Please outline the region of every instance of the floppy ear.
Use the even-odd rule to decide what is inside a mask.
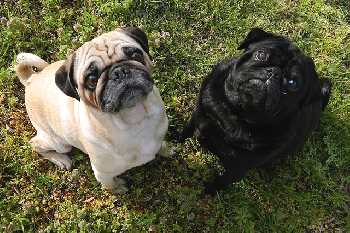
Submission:
[[[271,33],[266,32],[263,30],[259,28],[253,28],[248,34],[244,40],[244,42],[243,40],[238,48],[239,49],[246,49],[248,48],[250,44],[258,42],[264,40],[268,38],[274,37],[278,37]]]
[[[322,110],[324,110],[327,105],[328,104],[331,92],[331,81],[328,79],[321,79],[321,96]]]
[[[137,27],[123,27],[125,28],[121,28],[126,32],[126,34],[138,42],[146,53],[149,54],[149,48],[147,35],[141,29]]]
[[[75,53],[73,55],[69,57],[61,67],[56,71],[55,78],[55,82],[59,89],[65,94],[78,100],[80,100],[79,94],[78,94],[77,90],[77,86],[75,82],[73,77],[74,73]]]

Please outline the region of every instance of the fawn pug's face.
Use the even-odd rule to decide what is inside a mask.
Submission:
[[[153,81],[151,78],[151,62],[148,53],[148,43],[146,35],[139,28],[123,28],[104,34],[86,43],[75,52],[56,73],[56,84],[64,93],[99,109],[104,112],[115,113],[125,108],[129,108],[134,106],[145,98],[153,90]]]

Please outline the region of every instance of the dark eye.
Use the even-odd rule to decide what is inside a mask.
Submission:
[[[297,81],[293,79],[289,79],[287,82],[288,89],[292,91],[296,91],[298,89],[298,85]]]
[[[143,63],[143,53],[139,48],[133,47],[123,47],[123,50],[126,56],[132,60],[138,61],[142,63]]]
[[[266,62],[268,60],[269,56],[270,55],[263,50],[259,50],[255,52],[254,59],[257,61]]]
[[[284,90],[283,92],[287,93],[289,91],[297,91],[298,89],[298,82],[294,79],[284,79],[283,82]]]
[[[296,81],[292,79],[290,80],[288,80],[288,86],[291,88],[295,88],[297,85],[297,81]]]
[[[86,77],[86,87],[91,90],[94,90],[96,88],[98,81],[98,77],[94,75],[90,75]]]
[[[89,67],[87,71],[87,75],[85,79],[85,85],[88,89],[92,91],[96,88],[98,81],[99,76],[98,73],[98,68],[96,64],[94,63],[92,63]]]

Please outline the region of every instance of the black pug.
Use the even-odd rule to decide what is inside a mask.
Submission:
[[[211,73],[203,82],[196,107],[190,119],[182,132],[182,140],[193,136],[195,131],[201,145],[219,157],[225,169],[223,174],[216,177],[214,181],[206,185],[206,192],[211,193],[243,178],[249,169],[269,164],[282,156],[293,153],[301,149],[312,130],[318,127],[320,115],[326,106],[329,100],[331,84],[327,79],[319,80],[313,60],[305,55],[286,38],[256,28],[251,30],[238,49],[245,49],[240,57],[221,62],[214,67]]]

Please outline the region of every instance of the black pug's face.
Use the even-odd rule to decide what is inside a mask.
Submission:
[[[226,96],[229,101],[248,122],[268,123],[277,120],[282,119],[297,110],[301,105],[305,104],[313,98],[321,95],[320,82],[315,71],[314,63],[310,58],[306,56],[288,40],[282,37],[269,33],[265,32],[260,29],[253,29],[242,43],[239,49],[245,49],[244,53],[240,56],[234,66],[230,68],[224,86]]]

